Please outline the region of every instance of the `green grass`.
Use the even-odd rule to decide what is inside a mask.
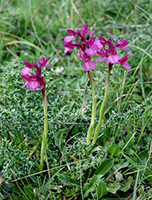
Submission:
[[[71,199],[93,199],[150,200],[152,196],[152,175],[151,171],[152,163],[151,151],[152,147],[151,139],[152,135],[152,30],[151,18],[152,14],[152,5],[149,0],[117,1],[108,0],[104,1],[92,0],[70,0],[42,1],[30,0],[26,1],[22,0],[2,1],[0,3],[0,12],[1,16],[0,23],[0,170],[3,174],[3,181],[0,185],[0,199]],[[109,92],[103,126],[95,147],[86,145],[86,136],[91,118],[91,110],[92,96],[86,73],[82,67],[82,61],[78,61],[77,50],[71,50],[67,55],[63,56],[64,49],[63,45],[68,28],[75,30],[85,24],[89,23],[89,28],[96,31],[96,36],[104,36],[107,40],[110,36],[114,40],[123,38],[129,41],[130,56],[128,62],[133,70],[126,72],[121,65],[114,65],[111,74]],[[43,112],[41,90],[32,91],[27,88],[21,89],[24,82],[20,75],[20,71],[24,66],[22,61],[32,62],[34,58],[37,62],[41,55],[50,58],[51,67],[42,70],[47,82],[46,93],[48,100],[48,140],[47,151],[50,174],[50,179],[47,172],[48,167],[44,165],[44,172],[40,173],[35,165],[40,159],[41,138],[43,126]],[[103,99],[108,66],[103,62],[97,64],[92,73],[96,90],[98,95],[96,125],[98,121],[100,106]],[[15,177],[18,181],[14,181]]]

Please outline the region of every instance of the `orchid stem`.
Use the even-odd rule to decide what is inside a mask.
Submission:
[[[88,71],[88,75],[90,82],[92,94],[93,101],[92,106],[92,116],[91,121],[87,134],[87,144],[89,144],[91,140],[92,134],[93,136],[94,129],[94,125],[96,113],[96,102],[97,96],[95,96],[94,86],[92,76],[90,71]]]
[[[109,64],[108,70],[108,74],[106,82],[105,94],[104,97],[100,110],[100,114],[98,123],[96,127],[94,137],[92,142],[93,144],[95,143],[97,139],[102,125],[103,121],[104,114],[106,106],[107,99],[109,86],[110,74],[112,66]]]
[[[88,75],[91,87],[92,95],[93,99],[95,96],[94,85],[92,77],[90,70],[88,71]]]
[[[41,154],[40,167],[40,171],[44,170],[43,169],[44,157],[46,151],[47,141],[48,126],[47,113],[47,99],[44,93],[43,92],[42,90],[43,101],[44,113],[44,131],[42,137],[41,150]]]

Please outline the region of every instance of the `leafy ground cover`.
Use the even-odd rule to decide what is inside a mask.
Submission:
[[[19,0],[5,1],[1,0],[0,5],[0,12],[1,16],[0,23],[0,96],[0,170],[2,174],[0,178],[0,199],[7,199],[72,199],[101,199],[110,200],[114,199],[131,200],[152,200],[152,161],[151,157],[152,145],[151,139],[152,129],[152,48],[151,36],[152,32],[152,5],[150,0],[120,0],[116,1],[108,0],[104,1],[92,0],[70,0],[42,1],[36,0],[30,1]],[[64,41],[68,28],[75,30],[85,24],[89,24],[90,30],[95,30],[97,36],[103,36],[107,39],[111,37],[112,41],[119,40],[123,37],[129,42],[128,48],[130,49],[128,62],[132,69],[128,71],[124,70],[122,66],[118,64],[114,66],[111,72],[109,91],[104,120],[97,142],[93,145],[87,145],[86,138],[91,118],[92,94],[86,71],[82,68],[83,61],[78,61],[77,50],[71,51],[64,55]],[[20,78],[21,70],[24,66],[23,60],[32,63],[34,59],[38,62],[40,56],[50,57],[49,63],[51,67],[43,69],[42,73],[46,80],[46,93],[48,101],[48,127],[47,154],[42,172],[35,165],[40,163],[40,154],[44,119],[41,93],[39,89],[32,91],[27,87],[20,89],[25,82]],[[97,116],[94,123],[97,124],[100,110],[100,105],[104,97],[105,85],[108,68],[105,62],[98,63],[91,72],[93,77],[97,96]]]

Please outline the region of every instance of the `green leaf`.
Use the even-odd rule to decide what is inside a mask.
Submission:
[[[123,155],[134,167],[139,168],[138,164],[137,164],[129,157],[122,152]]]
[[[80,186],[78,182],[74,179],[66,175],[61,175],[59,176],[58,177],[58,178],[63,184],[73,186],[78,186],[79,187]]]
[[[50,186],[52,181],[52,179],[49,179],[49,180],[45,185],[42,191],[42,194],[46,195],[46,193]]]
[[[49,189],[49,188],[54,189],[56,188],[50,184],[52,183],[50,182],[53,182],[54,177],[58,175],[57,174],[64,168],[60,168],[57,172],[53,174],[53,175],[44,186],[41,192],[44,196],[45,196],[47,192]],[[41,184],[42,183],[38,184],[41,185]],[[58,190],[58,187],[57,188]]]
[[[99,181],[101,177],[101,175],[94,175],[90,180],[89,178],[89,183],[86,183],[83,190],[83,194],[84,198],[88,196],[89,192],[96,190],[96,185]]]
[[[110,183],[109,185],[108,183],[107,190],[107,191],[113,194],[116,194],[117,191],[120,187],[121,186],[117,183]]]
[[[127,159],[121,159],[118,164],[115,165],[116,168],[119,172],[120,169],[128,167],[129,162],[127,161],[125,160]]]
[[[98,198],[100,198],[104,195],[107,194],[106,184],[102,181],[98,184],[97,191]]]
[[[126,180],[121,183],[121,188],[120,186],[119,190],[125,192],[130,189],[131,184],[132,180],[132,176],[129,176],[127,180]]]
[[[0,185],[0,187],[1,185],[3,189],[8,193],[12,193],[13,192],[12,187],[4,182],[5,181],[0,180],[1,181],[2,181]]]
[[[58,131],[58,132],[55,137],[55,145],[62,151],[65,145],[65,137],[64,136],[65,132],[61,131]]]
[[[119,146],[115,145],[113,145],[109,147],[108,151],[111,155],[113,157],[119,157],[120,151],[120,150]]]
[[[140,160],[138,160],[138,163],[141,163],[141,161],[144,165],[148,158],[148,151],[146,150],[144,150],[138,154],[138,158],[139,156]]]
[[[34,197],[34,195],[33,188],[29,186],[25,186],[24,189],[27,194],[30,198],[31,199],[35,198]]]
[[[96,169],[95,174],[96,175],[102,175],[102,176],[106,174],[112,167],[114,163],[114,162],[113,158],[109,158],[111,159],[107,159],[102,162],[100,166]]]
[[[145,174],[147,177],[147,179],[151,186],[152,186],[152,173],[151,169],[147,168],[146,167]],[[145,178],[146,178],[146,177],[145,176]]]

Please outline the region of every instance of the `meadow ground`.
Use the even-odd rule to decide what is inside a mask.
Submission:
[[[117,199],[124,200],[152,200],[152,144],[151,140],[152,134],[152,4],[151,0],[57,0],[26,0],[0,0],[0,7],[0,126],[0,199],[16,199],[30,200],[55,199],[59,200],[63,199],[92,200],[100,199],[107,200]],[[95,37],[103,36],[107,41],[110,37],[113,42],[122,38],[128,41],[129,55],[128,64],[132,67],[129,72],[119,64],[115,64],[111,71],[107,103],[103,123],[96,143],[87,145],[86,141],[87,133],[91,119],[92,101],[92,94],[87,72],[82,67],[83,61],[78,59],[77,48],[72,49],[64,56],[64,39],[68,34],[67,29],[77,30],[81,28],[83,24],[89,24],[89,31],[95,30]],[[41,69],[46,81],[46,94],[48,102],[48,131],[47,146],[44,161],[43,171],[39,169],[41,147],[44,118],[41,89],[31,90],[27,87],[21,88],[25,83],[21,76],[21,70],[24,66],[23,61],[33,62],[35,59],[37,63],[41,56],[49,57],[48,63],[51,67]],[[97,62],[95,68],[91,71],[97,97],[95,127],[98,123],[101,104],[104,98],[108,68],[107,62]],[[124,56],[125,52],[120,51],[120,57]]]

